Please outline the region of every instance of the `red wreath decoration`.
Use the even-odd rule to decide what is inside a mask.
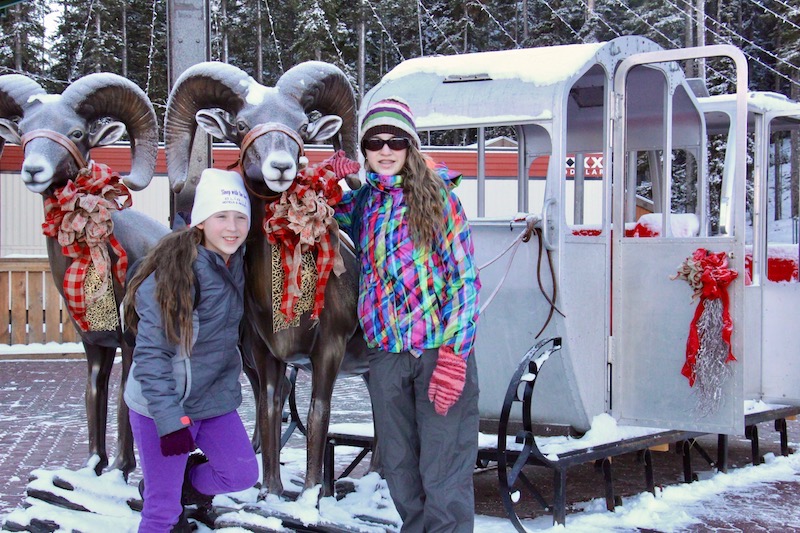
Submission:
[[[114,235],[110,211],[125,209],[132,205],[131,194],[127,187],[121,183],[119,174],[110,170],[108,166],[91,161],[87,168],[80,170],[75,180],[69,180],[51,196],[47,197],[44,202],[45,220],[42,226],[44,235],[57,239],[64,255],[74,258],[64,275],[63,286],[64,294],[70,313],[82,331],[89,331],[90,325],[86,317],[87,307],[102,297],[109,288],[109,270],[113,273],[118,282],[124,284],[128,261],[126,252]],[[94,265],[98,275],[103,282],[100,288],[88,298],[84,291],[84,282],[89,264]],[[108,249],[109,245],[118,259],[112,269]]]
[[[686,259],[672,279],[685,279],[693,289],[692,300],[700,299],[690,325],[686,348],[686,360],[680,373],[688,379],[691,387],[697,385],[706,410],[714,409],[721,400],[721,386],[730,373],[727,363],[737,360],[732,353],[731,340],[733,329],[733,322],[730,316],[728,287],[738,276],[738,271],[729,268],[726,252],[713,253],[703,248],[698,248],[691,257]]]
[[[295,317],[294,308],[302,294],[301,289],[302,274],[301,267],[303,253],[312,250],[317,252],[316,266],[318,277],[311,318],[316,321],[324,306],[324,293],[331,271],[339,275],[345,270],[338,248],[332,247],[330,233],[338,230],[338,225],[333,217],[334,211],[333,206],[341,200],[343,192],[338,180],[346,175],[356,173],[360,167],[358,163],[347,158],[342,150],[330,158],[318,164],[305,167],[300,171],[291,187],[276,200],[267,205],[263,228],[269,244],[280,246],[284,280],[280,310],[289,322]]]

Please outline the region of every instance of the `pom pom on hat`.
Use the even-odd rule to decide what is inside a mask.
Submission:
[[[236,172],[211,168],[204,170],[201,174],[200,180],[195,191],[194,202],[191,214],[191,227],[195,227],[217,212],[232,210],[245,214],[250,224],[250,201],[241,176]]]
[[[420,139],[416,131],[414,115],[406,101],[399,97],[393,96],[379,101],[372,105],[366,112],[361,123],[361,141],[375,135],[382,133],[388,133],[410,139],[418,149],[421,144]]]

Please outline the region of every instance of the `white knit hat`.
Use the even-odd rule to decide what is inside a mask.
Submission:
[[[196,188],[191,216],[191,227],[195,227],[217,212],[231,210],[246,214],[249,228],[251,214],[249,197],[243,183],[242,177],[236,172],[211,168],[203,170],[198,184]]]

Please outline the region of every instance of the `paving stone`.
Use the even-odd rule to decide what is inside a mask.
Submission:
[[[87,459],[88,451],[84,401],[86,363],[83,359],[31,360],[0,360],[0,521],[22,501],[30,472],[38,468],[80,468]],[[722,496],[708,508],[702,527],[692,527],[691,531],[800,531],[800,482],[775,482],[756,487],[748,494],[734,492]],[[348,378],[337,381],[331,423],[369,422],[371,417],[366,388],[359,378]],[[573,510],[577,503],[603,497],[603,474],[590,463],[571,469],[568,473],[568,506]],[[613,459],[615,490],[624,499],[645,490],[643,466],[635,453]],[[483,515],[506,516],[497,489],[497,471],[491,468],[475,475],[476,512]],[[670,452],[653,453],[655,484],[664,486],[683,482],[682,458],[672,448]],[[116,446],[116,406],[121,364],[115,364],[111,379],[107,448],[112,461]],[[749,464],[750,442],[742,437],[730,437],[729,468]],[[772,430],[772,422],[759,425],[762,454],[780,454],[778,434]],[[548,498],[552,493],[552,472],[541,468],[527,467],[526,472]],[[244,400],[240,412],[248,430],[253,431],[255,410],[252,394],[245,380]],[[535,502],[522,500],[516,509],[519,515],[526,518],[548,514]],[[308,404],[309,382],[307,375],[301,373],[298,382],[298,408],[304,413]],[[800,421],[789,421],[789,440],[792,447],[800,447]],[[716,436],[705,436],[699,441],[712,457],[716,457]],[[693,457],[693,467],[697,473],[710,469],[698,455]],[[302,438],[295,434],[288,445],[295,447],[304,446]],[[131,474],[131,482],[138,482],[138,470]],[[353,474],[360,475],[365,467],[361,465]]]

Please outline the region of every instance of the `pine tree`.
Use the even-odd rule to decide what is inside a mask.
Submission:
[[[46,55],[44,17],[50,12],[49,3],[45,0],[29,0],[31,1],[16,4],[0,11],[0,66],[3,72],[15,72],[33,76],[47,74],[47,59]]]

